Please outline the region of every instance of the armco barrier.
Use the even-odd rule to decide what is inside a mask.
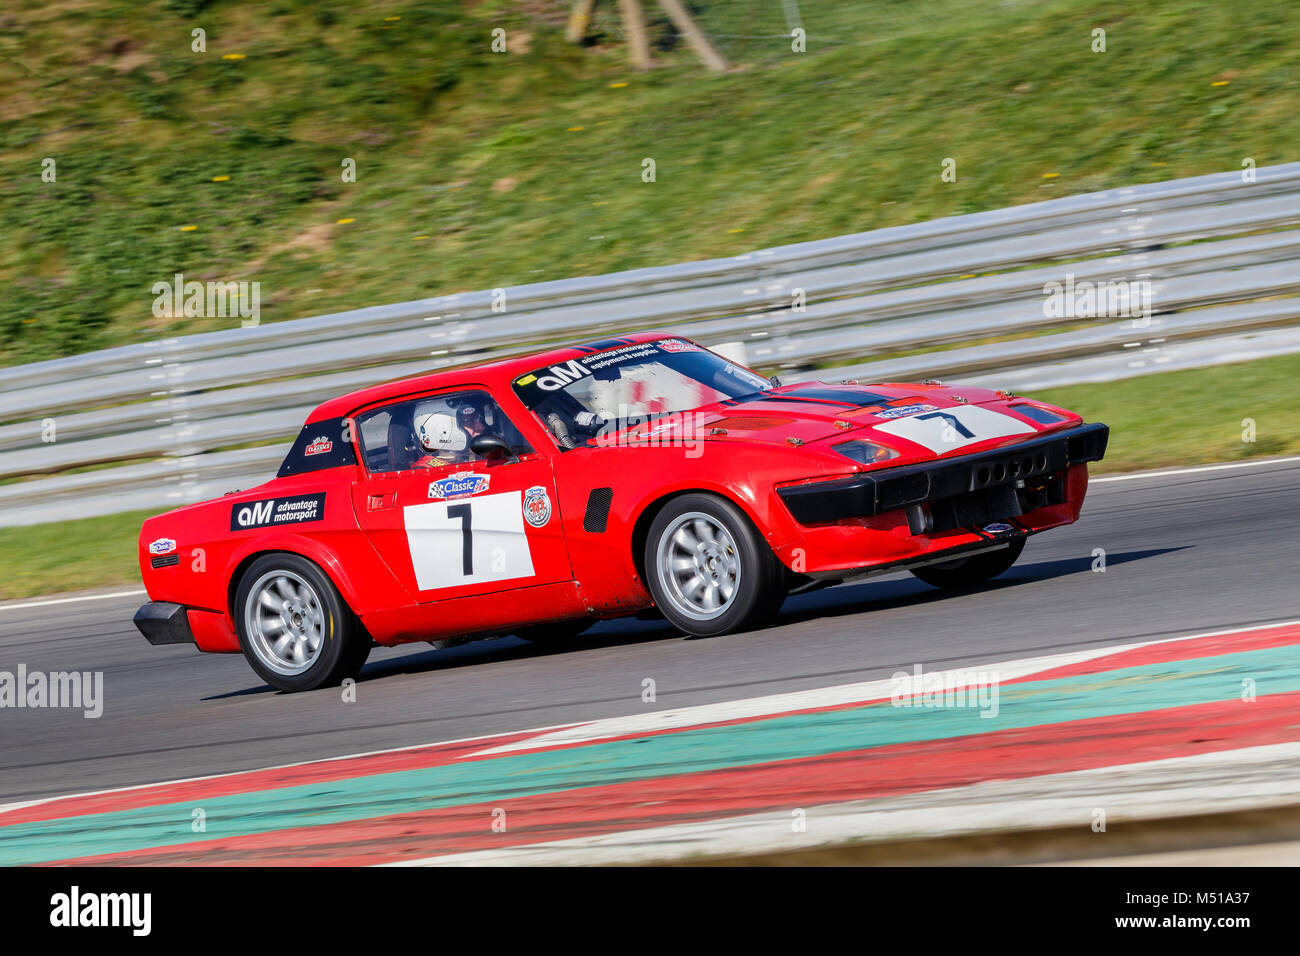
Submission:
[[[368,383],[541,346],[635,329],[670,328],[795,380],[813,377],[881,379],[960,376],[1020,388],[1093,381],[1300,350],[1300,260],[1300,162],[1257,170],[1253,183],[1234,172],[1119,189],[775,248],[722,259],[506,288],[504,311],[495,311],[489,290],[150,342],[0,370],[0,478],[20,478],[0,486],[0,525],[16,525],[195,501],[267,479],[308,409],[322,399]],[[1045,286],[1068,275],[1078,282],[1137,281],[1150,290],[1149,317],[1062,320],[1044,312]]]

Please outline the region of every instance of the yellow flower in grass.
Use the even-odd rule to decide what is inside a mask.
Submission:
[[[197,225],[184,225],[179,227],[179,231],[185,232],[189,232],[194,231],[198,228]]]

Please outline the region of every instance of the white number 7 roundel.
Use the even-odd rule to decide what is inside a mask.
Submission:
[[[404,510],[405,528],[418,590],[423,591],[508,579],[532,577],[534,572],[522,514],[520,491],[509,492],[408,506]]]

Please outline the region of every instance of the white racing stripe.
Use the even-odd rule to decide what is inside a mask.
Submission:
[[[875,431],[897,436],[941,454],[989,439],[1019,435],[1035,435],[1037,430],[1031,425],[1005,414],[977,406],[961,406],[912,415],[873,426]]]

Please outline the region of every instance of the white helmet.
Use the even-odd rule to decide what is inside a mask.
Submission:
[[[445,413],[426,413],[416,415],[413,423],[416,437],[422,447],[431,452],[462,451],[466,448],[467,440],[465,432],[458,426],[454,417]]]

